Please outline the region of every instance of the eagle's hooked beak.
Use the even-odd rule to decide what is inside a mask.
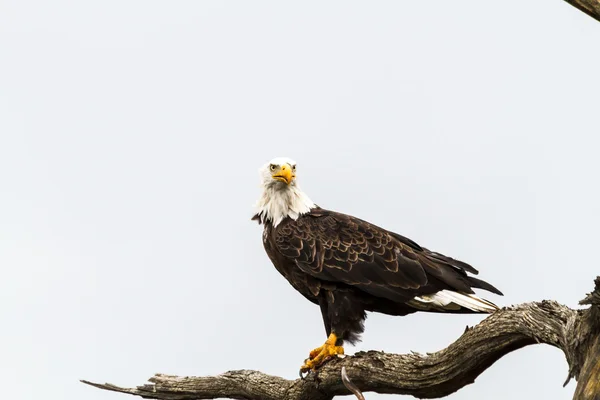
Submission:
[[[283,164],[280,168],[276,173],[272,175],[272,178],[280,181],[284,182],[289,185],[295,178],[295,175],[292,168],[289,164]]]

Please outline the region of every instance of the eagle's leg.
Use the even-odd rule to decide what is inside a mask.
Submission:
[[[332,357],[336,356],[340,354],[344,354],[344,350],[343,346],[337,344],[339,340],[335,333],[331,333],[325,343],[321,346],[315,349],[310,352],[309,357],[301,368],[301,372],[305,372],[311,370],[316,370],[320,366],[326,361]]]
[[[347,341],[353,344],[358,340],[358,337],[363,330],[363,322],[366,317],[363,304],[356,296],[352,290],[335,288],[334,290],[322,290],[319,302],[328,339],[323,345],[311,351],[309,357],[301,368],[300,372],[305,372],[309,370],[316,370],[328,360],[338,355],[344,354],[343,343]]]

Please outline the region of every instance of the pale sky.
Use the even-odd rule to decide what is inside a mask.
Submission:
[[[259,191],[258,168],[276,155],[297,160],[299,182],[311,198],[321,206],[357,216],[404,235],[433,250],[469,262],[506,295],[488,297],[500,306],[550,298],[573,307],[591,289],[599,268],[594,256],[600,237],[599,188],[600,24],[562,1],[346,1],[268,1],[101,1],[0,1],[0,321],[0,371],[3,399],[118,400],[129,396],[97,390],[79,383],[79,378],[135,387],[157,372],[185,375],[210,375],[244,367],[294,379],[307,353],[326,339],[319,309],[301,296],[273,268],[262,247],[260,226],[250,220]],[[452,395],[449,399],[571,399],[575,384],[561,388],[569,369],[561,351],[539,344],[505,356],[469,386]],[[425,314],[401,318],[370,314],[362,343],[345,351],[432,352],[445,347],[483,317]],[[368,400],[396,398],[368,393]]]

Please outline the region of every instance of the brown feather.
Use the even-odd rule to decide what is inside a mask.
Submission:
[[[427,296],[446,290],[469,294],[474,293],[472,288],[479,288],[500,294],[499,290],[486,282],[467,275],[469,273],[477,274],[477,270],[468,264],[422,247],[410,239],[351,216],[319,208],[316,208],[294,220],[286,217],[277,227],[268,222],[265,226],[265,249],[279,272],[300,292],[309,300],[321,306],[327,331],[342,331],[341,337],[354,342],[363,328],[364,310],[377,311],[394,315],[404,315],[421,310],[425,311],[474,312],[459,306],[453,306],[443,310],[430,307],[413,306],[415,296]]]

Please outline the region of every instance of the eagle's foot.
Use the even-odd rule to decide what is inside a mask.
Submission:
[[[321,366],[327,361],[336,356],[342,354],[344,354],[344,350],[343,346],[336,346],[337,338],[336,334],[331,333],[326,342],[321,346],[311,351],[309,355],[309,359],[305,360],[304,364],[300,370],[301,374],[308,371],[317,369]]]

